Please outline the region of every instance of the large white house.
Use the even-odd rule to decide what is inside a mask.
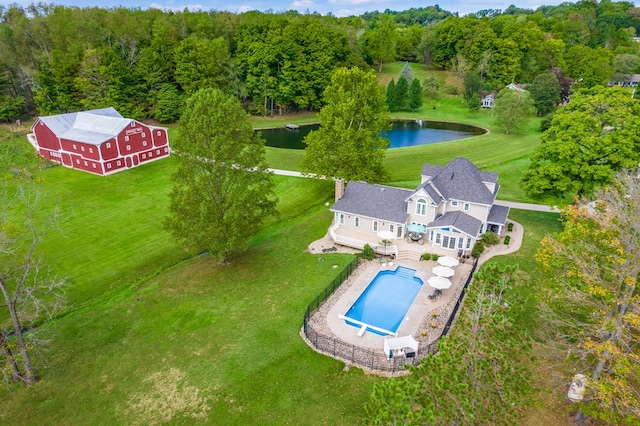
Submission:
[[[416,189],[411,190],[357,181],[349,182],[344,188],[344,181],[336,181],[336,201],[331,209],[334,213],[334,223],[329,231],[335,243],[361,249],[366,243],[377,249],[381,246],[381,235],[391,240],[392,250],[396,255],[404,250],[407,257],[416,257],[430,247],[433,252],[469,253],[476,241],[484,232],[491,231],[501,233],[506,222],[509,211],[508,207],[494,204],[499,189],[497,173],[483,172],[468,160],[460,157],[443,166],[424,164],[421,183]],[[419,229],[418,238],[415,233],[407,231]]]

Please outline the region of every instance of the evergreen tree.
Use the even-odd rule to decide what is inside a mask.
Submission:
[[[405,63],[399,74],[400,77],[405,77],[405,78],[409,84],[414,80],[415,76],[409,62],[405,62]]]
[[[410,86],[409,91],[409,108],[412,110],[416,110],[422,107],[423,103],[422,92],[422,88],[418,79],[413,79]]]
[[[387,87],[386,97],[386,101],[388,106],[389,111],[396,111],[398,110],[396,94],[396,88],[395,81],[392,79],[389,83]]]
[[[396,100],[395,105],[396,103],[397,110],[406,110],[409,106],[409,98],[408,100],[409,92],[409,86],[408,82],[404,76],[401,76],[399,79],[395,89],[396,89]]]

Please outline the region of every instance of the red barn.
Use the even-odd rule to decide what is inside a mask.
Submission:
[[[167,129],[143,124],[135,120],[122,117],[113,107],[102,109],[40,117],[35,122],[32,128],[33,133],[28,135],[29,140],[43,157],[68,167],[100,175],[107,175],[170,156]]]

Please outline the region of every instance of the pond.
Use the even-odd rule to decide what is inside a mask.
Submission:
[[[422,145],[456,140],[478,135],[484,134],[486,130],[466,124],[422,120],[392,121],[392,129],[385,133],[390,140],[390,149]],[[279,148],[296,149],[304,149],[303,139],[310,131],[319,129],[319,124],[301,126],[296,130],[288,130],[284,128],[266,129],[261,131],[267,146]]]

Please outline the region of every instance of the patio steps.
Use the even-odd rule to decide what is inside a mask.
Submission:
[[[420,260],[420,254],[409,250],[402,250],[398,252],[398,259],[401,260]]]

